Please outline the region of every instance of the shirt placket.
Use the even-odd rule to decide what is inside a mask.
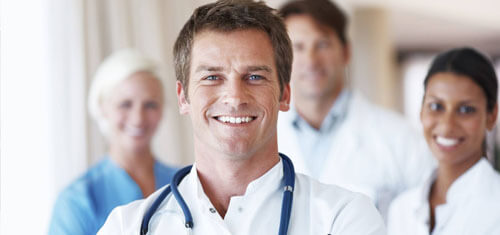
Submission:
[[[218,233],[216,234],[227,235],[232,235],[232,234],[222,218],[210,201],[208,199],[204,199],[200,206],[200,211],[201,209],[204,218],[208,218],[211,222],[209,224],[216,225],[218,229]]]
[[[435,213],[435,226],[432,235],[438,235],[443,234],[443,231],[446,227],[446,225],[450,218],[452,214],[452,211],[450,205],[446,204],[445,204],[437,207],[436,206]]]

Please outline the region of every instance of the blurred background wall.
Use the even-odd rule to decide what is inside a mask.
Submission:
[[[19,233],[19,229],[25,234],[45,234],[53,203],[59,191],[106,154],[106,145],[95,124],[87,114],[86,104],[87,90],[97,66],[108,55],[115,50],[126,47],[136,47],[157,61],[166,86],[166,115],[154,142],[155,153],[161,161],[179,166],[193,162],[192,141],[189,119],[178,115],[172,57],[172,46],[178,32],[195,7],[211,1],[201,0],[52,0],[14,1],[2,0],[0,8],[1,64],[1,100],[0,225],[0,234]],[[353,51],[349,75],[351,86],[361,91],[374,102],[402,113],[412,122],[415,128],[419,128],[418,113],[422,96],[422,82],[431,59],[438,52],[452,47],[465,45],[474,46],[490,56],[500,69],[500,0],[466,1],[443,0],[338,0],[350,18],[350,35]],[[285,0],[268,0],[269,6],[279,7]]]

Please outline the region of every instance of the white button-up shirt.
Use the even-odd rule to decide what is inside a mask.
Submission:
[[[483,158],[453,182],[448,191],[446,197],[446,203],[436,207],[435,212],[435,226],[432,233],[429,232],[430,228],[430,209],[428,199],[430,188],[436,177],[436,173],[428,180],[426,184],[408,191],[396,199],[393,203],[390,208],[388,220],[388,235],[426,235],[430,234],[435,235],[476,235],[500,235],[500,175],[492,167],[486,159]]]
[[[283,194],[283,168],[281,160],[277,165],[260,177],[249,184],[244,195],[232,197],[226,214],[224,218],[220,216],[204,192],[200,183],[195,165],[178,187],[192,214],[194,225],[192,234],[217,235],[228,235],[233,234],[244,235],[267,234],[278,234]],[[366,235],[382,235],[386,233],[382,219],[368,198],[360,194],[351,192],[335,186],[322,184],[303,175],[296,174],[292,210],[288,234],[295,235],[319,234]],[[142,219],[145,213],[163,189],[161,189],[147,198],[115,209],[110,215],[98,234],[139,234]],[[151,219],[149,226],[149,234],[190,234],[184,225],[184,214],[174,197],[170,194],[164,200]]]
[[[324,134],[329,140],[328,146],[329,150],[326,156],[318,156],[313,153],[303,155],[301,146],[304,139],[309,137],[301,135],[295,126],[297,115],[293,108],[288,112],[280,112],[278,122],[278,150],[289,156],[294,163],[297,172],[313,177],[323,183],[337,185],[352,191],[362,193],[370,197],[383,215],[385,216],[391,201],[399,194],[424,182],[436,165],[424,139],[415,133],[401,117],[393,112],[375,106],[368,102],[363,96],[356,92],[352,92],[348,98],[344,108],[346,112],[336,125],[336,127],[330,129],[331,134]],[[315,164],[307,163],[311,161]]]

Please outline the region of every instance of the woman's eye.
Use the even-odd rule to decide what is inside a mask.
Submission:
[[[442,105],[438,103],[430,103],[429,105],[429,109],[433,111],[438,111],[443,109]]]
[[[473,113],[477,110],[475,108],[471,106],[463,105],[464,106],[460,106],[458,110],[459,113],[466,114]]]

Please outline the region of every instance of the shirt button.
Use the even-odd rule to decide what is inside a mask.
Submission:
[[[212,213],[216,213],[216,210],[213,208],[209,208],[209,211]]]
[[[241,207],[239,207],[238,210],[240,213],[243,212],[243,208]]]

